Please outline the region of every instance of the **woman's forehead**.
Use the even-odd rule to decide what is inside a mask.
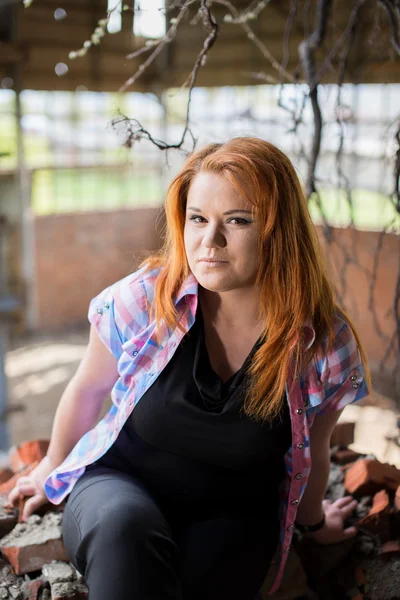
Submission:
[[[225,175],[209,172],[200,172],[193,179],[189,188],[187,202],[188,209],[193,203],[194,206],[216,204],[221,205],[234,204],[238,208],[253,210],[254,207],[244,193],[236,186]]]

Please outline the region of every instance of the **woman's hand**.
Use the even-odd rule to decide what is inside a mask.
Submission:
[[[325,545],[338,543],[354,537],[357,533],[356,527],[344,528],[344,522],[353,512],[357,505],[357,501],[351,496],[346,496],[335,501],[327,500],[323,500],[322,504],[325,516],[325,524],[323,528],[315,532],[306,533],[306,537],[320,544],[325,544]]]
[[[22,476],[16,480],[16,484],[10,492],[7,500],[9,506],[15,506],[20,496],[32,496],[26,501],[22,515],[22,521],[24,521],[41,506],[49,502],[44,491],[44,483],[48,476],[54,469],[56,465],[52,464],[46,455],[36,468],[27,476]]]

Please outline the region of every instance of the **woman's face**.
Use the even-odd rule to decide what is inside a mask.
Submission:
[[[201,172],[193,179],[188,193],[184,233],[185,248],[190,269],[202,287],[211,291],[222,292],[242,288],[250,288],[255,284],[259,262],[259,225],[254,213],[254,208],[233,186],[224,176],[210,172]]]

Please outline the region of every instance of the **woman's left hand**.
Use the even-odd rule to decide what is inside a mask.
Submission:
[[[352,514],[358,503],[352,496],[346,496],[335,501],[329,500],[323,500],[323,508],[325,516],[325,525],[319,531],[307,533],[306,537],[320,544],[335,544],[346,540],[355,537],[357,533],[357,528],[353,526],[348,528],[343,527],[345,520]]]

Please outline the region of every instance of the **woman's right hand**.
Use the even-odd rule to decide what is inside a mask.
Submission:
[[[18,478],[14,487],[10,492],[7,500],[9,506],[15,506],[18,500],[21,495],[30,497],[25,503],[22,515],[22,521],[24,521],[41,506],[49,502],[44,491],[44,484],[49,474],[53,471],[56,466],[50,460],[48,456],[45,456],[36,468],[32,470],[28,476],[22,476]]]

